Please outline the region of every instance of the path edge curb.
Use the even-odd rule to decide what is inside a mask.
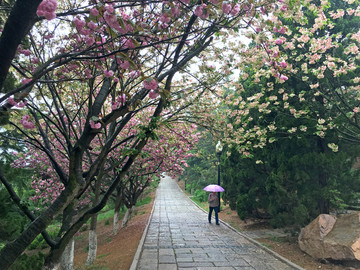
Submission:
[[[283,262],[296,269],[301,270],[307,270],[295,264],[279,254],[263,245],[259,242],[240,232],[229,224],[225,222],[219,218],[219,219],[223,225],[224,224],[227,227],[233,231],[246,239],[262,249],[269,253],[275,257],[279,260]],[[190,198],[180,187],[181,186],[177,185],[178,187],[192,203],[202,211],[207,214],[207,212],[192,200]]]
[[[151,212],[148,218],[146,226],[143,232],[142,236],[140,240],[136,251],[131,265],[129,269],[130,270],[136,270],[138,265],[141,253],[142,253],[143,247],[145,240],[150,224],[153,214],[155,206],[155,203],[156,195],[155,195],[153,204]]]

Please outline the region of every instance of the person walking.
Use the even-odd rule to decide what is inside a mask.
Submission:
[[[208,220],[210,224],[211,222],[211,220],[212,212],[215,211],[215,217],[216,225],[221,225],[219,224],[218,213],[219,199],[216,193],[217,192],[211,192],[208,197],[209,209]]]

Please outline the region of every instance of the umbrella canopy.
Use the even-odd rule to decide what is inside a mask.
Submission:
[[[225,189],[220,186],[215,184],[211,184],[207,186],[203,189],[206,191],[211,192],[223,192],[224,190]]]

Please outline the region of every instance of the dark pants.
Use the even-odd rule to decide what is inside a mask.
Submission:
[[[209,223],[211,222],[211,218],[213,210],[215,211],[215,216],[216,224],[220,223],[219,222],[218,217],[218,207],[209,207],[209,211],[208,218]]]

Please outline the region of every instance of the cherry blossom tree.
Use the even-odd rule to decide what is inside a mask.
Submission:
[[[44,269],[53,269],[57,267],[61,255],[79,228],[93,215],[102,209],[111,195],[127,173],[163,119],[169,119],[168,114],[162,111],[172,105],[176,114],[193,110],[191,104],[199,100],[204,92],[211,90],[210,84],[201,92],[198,87],[182,89],[173,87],[177,79],[179,87],[184,77],[179,79],[174,75],[178,73],[191,75],[192,61],[213,42],[213,35],[219,33],[222,28],[243,28],[262,15],[259,11],[271,7],[267,1],[237,3],[217,1],[192,1],[188,0],[170,1],[57,1],[53,0],[35,1],[17,0],[12,8],[3,29],[0,40],[0,54],[3,60],[0,66],[0,86],[2,95],[0,99],[0,113],[10,125],[23,135],[28,145],[43,152],[56,175],[50,176],[62,183],[55,198],[38,214],[31,213],[21,202],[9,182],[0,171],[0,178],[15,202],[23,209],[32,222],[16,240],[6,245],[0,252],[0,264],[6,270],[32,241],[60,215],[63,221],[57,239],[51,239],[44,234],[51,249],[46,259]],[[106,164],[106,160],[114,149],[127,144],[127,149],[122,152],[119,167],[96,205],[74,216],[76,210],[89,189],[96,181]],[[138,134],[131,134],[123,141],[118,141],[118,136],[134,116],[150,106],[154,107],[149,123],[144,124]],[[22,85],[12,89],[3,89],[5,79],[11,67],[11,71]],[[199,85],[206,76],[198,76],[192,85]]]
[[[234,109],[229,112],[234,124],[240,126],[235,133],[233,124],[223,122],[222,125],[228,125],[228,129],[225,133],[227,143],[237,145],[237,149],[245,156],[251,156],[252,149],[261,147],[265,144],[273,142],[276,138],[275,134],[284,133],[288,136],[300,136],[310,134],[323,138],[327,132],[331,133],[335,130],[340,133],[339,138],[354,142],[358,142],[358,93],[359,61],[358,57],[359,33],[357,26],[359,19],[359,6],[351,1],[317,1],[307,3],[296,10],[292,9],[291,3],[282,2],[283,7],[272,14],[266,22],[252,25],[252,31],[247,33],[248,37],[252,38],[253,42],[247,49],[233,47],[241,56],[233,64],[241,70],[239,83],[228,85],[229,93],[226,103]],[[272,112],[279,111],[296,119],[305,120],[302,124],[297,126],[288,126],[272,118]],[[249,116],[249,111],[256,111],[261,119],[267,119],[266,127],[255,124],[260,120]],[[241,81],[251,81],[257,90],[247,91],[247,84],[241,84]],[[337,152],[338,148],[335,139],[333,143],[328,143],[325,147]],[[245,94],[243,96],[230,94],[232,91]]]
[[[245,157],[258,157],[267,152],[266,148],[271,149],[270,143],[276,149],[278,145],[284,146],[284,140],[306,139],[314,142],[313,147],[321,158],[317,159],[317,168],[311,179],[321,190],[316,197],[320,213],[329,213],[332,200],[338,204],[343,203],[342,199],[351,197],[338,195],[340,189],[352,184],[350,177],[341,181],[341,188],[335,171],[330,175],[327,164],[335,164],[336,156],[327,152],[340,150],[347,151],[347,161],[353,162],[351,151],[347,150],[348,142],[358,144],[359,128],[357,110],[359,102],[358,79],[360,73],[358,51],[359,42],[358,38],[359,8],[357,4],[351,1],[315,1],[303,5],[295,13],[286,2],[287,7],[274,13],[265,24],[254,24],[252,31],[247,34],[253,39],[247,48],[233,48],[241,56],[232,63],[241,69],[238,82],[225,84],[226,91],[227,121],[221,122],[225,142],[233,149]],[[259,171],[271,171],[260,157],[256,162]],[[348,164],[346,170],[350,170],[352,164]],[[299,191],[291,185],[293,192]]]

